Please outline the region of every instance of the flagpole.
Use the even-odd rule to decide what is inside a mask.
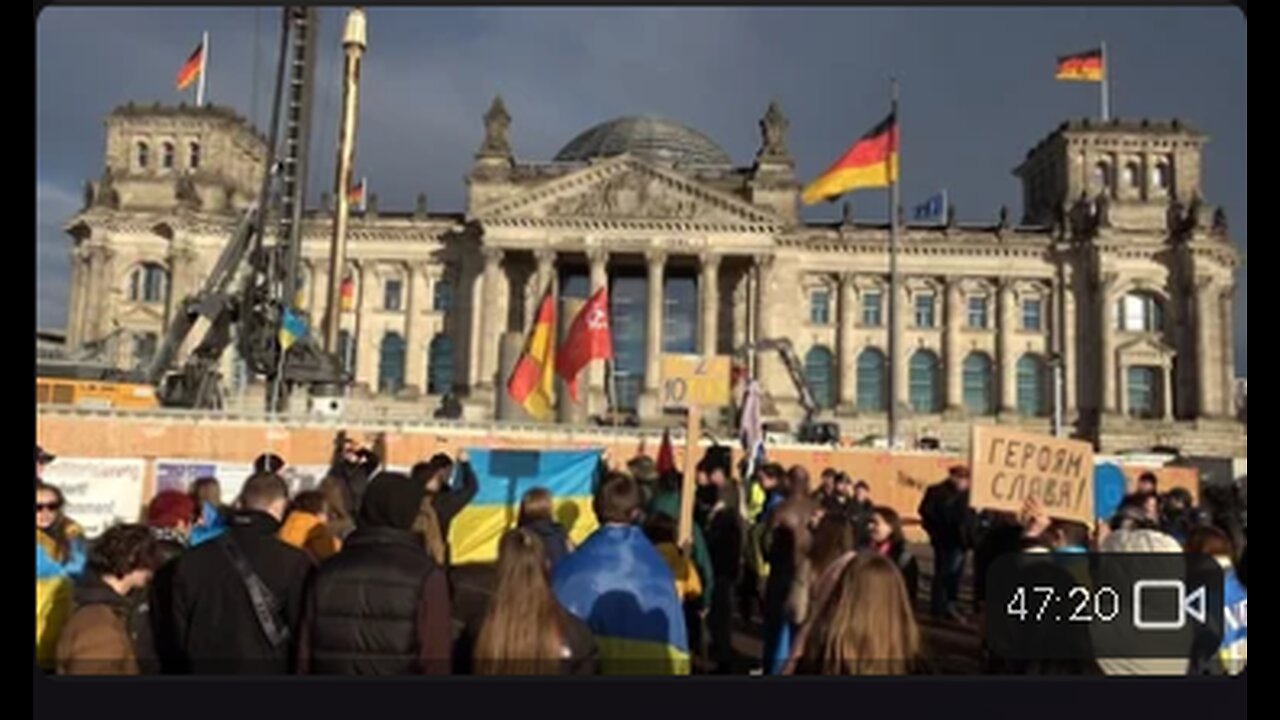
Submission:
[[[888,344],[890,361],[889,386],[888,430],[890,451],[896,447],[898,432],[898,410],[896,381],[901,341],[897,319],[900,309],[898,305],[898,258],[899,230],[898,210],[900,189],[894,159],[898,153],[900,142],[900,122],[898,116],[898,85],[896,79],[891,79],[891,113],[892,123],[890,131],[897,136],[897,143],[890,146],[889,167],[890,190],[889,196],[890,234],[889,263],[890,267],[890,287],[888,307],[889,325],[889,340]]]
[[[1105,122],[1110,119],[1109,96],[1109,69],[1107,61],[1106,42],[1101,43],[1101,53],[1102,75],[1100,86],[1101,98],[1101,119]]]
[[[201,64],[197,87],[196,107],[203,107],[206,87],[207,69],[209,55],[210,51],[209,38],[209,34],[206,30],[202,35],[201,56]]]

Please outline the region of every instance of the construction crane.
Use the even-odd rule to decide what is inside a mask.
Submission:
[[[737,348],[735,355],[739,359],[747,357],[749,353],[761,351],[777,351],[797,392],[799,401],[805,413],[798,430],[795,434],[798,441],[805,443],[822,444],[839,443],[840,433],[838,424],[833,422],[818,422],[814,420],[820,411],[811,389],[804,375],[803,366],[790,340],[785,338],[760,339]]]
[[[284,7],[265,171],[257,200],[245,209],[218,261],[199,291],[185,298],[143,376],[157,387],[161,404],[174,407],[214,409],[222,408],[220,361],[233,341],[251,373],[265,376],[274,391],[267,394],[268,412],[284,408],[290,388],[305,386],[331,393],[350,382],[338,357],[323,351],[308,334],[285,348],[278,337],[286,312],[303,315],[293,304],[298,283],[301,248],[302,209],[305,198],[316,51],[315,41],[317,13],[313,7]],[[179,369],[169,371],[181,347],[193,336],[200,339]],[[278,229],[273,243],[267,244],[264,230],[269,214],[276,218]]]

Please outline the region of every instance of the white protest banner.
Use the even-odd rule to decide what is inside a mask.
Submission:
[[[61,490],[66,498],[65,514],[81,525],[89,538],[99,536],[107,527],[118,522],[138,522],[143,504],[143,488],[146,462],[142,459],[59,458],[45,469],[43,479]]]

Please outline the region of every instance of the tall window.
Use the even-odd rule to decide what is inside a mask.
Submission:
[[[1117,328],[1123,331],[1138,332],[1160,332],[1163,328],[1163,310],[1158,299],[1150,294],[1138,292],[1125,295],[1118,304],[1116,313]]]
[[[173,169],[175,162],[175,147],[173,143],[169,142],[165,142],[162,146],[162,167],[165,169]]]
[[[429,344],[427,386],[429,395],[443,395],[452,391],[454,380],[454,368],[453,345],[451,338],[442,333],[436,335]]]
[[[355,360],[355,349],[350,332],[344,329],[339,331],[338,342],[338,356],[346,373],[354,375],[356,367]]]
[[[137,165],[141,169],[146,169],[149,165],[150,158],[149,155],[149,145],[145,142],[138,142],[136,146]]]
[[[1127,373],[1128,387],[1129,415],[1134,418],[1145,419],[1152,419],[1160,417],[1160,381],[1159,369],[1154,367],[1130,367]]]
[[[1103,160],[1095,164],[1093,174],[1094,187],[1100,190],[1105,190],[1110,188],[1112,184],[1111,179],[1111,169],[1109,164]]]
[[[1017,398],[1018,411],[1021,415],[1031,417],[1041,417],[1047,415],[1047,409],[1045,385],[1045,364],[1039,356],[1032,354],[1027,354],[1020,358],[1016,366]]]
[[[909,367],[909,397],[912,409],[918,413],[936,414],[941,411],[940,385],[938,380],[939,370],[939,361],[937,355],[927,350],[919,350],[911,357]]]
[[[1140,188],[1141,182],[1141,173],[1137,163],[1131,162],[1125,165],[1123,172],[1123,182],[1125,187],[1131,189],[1136,190]]]
[[[692,353],[697,351],[697,336],[696,331],[699,319],[697,315],[698,299],[696,280],[692,277],[669,276],[664,280],[662,344],[665,352],[678,353]]]
[[[166,301],[168,285],[168,274],[163,266],[153,263],[146,263],[134,269],[130,276],[129,299],[134,302],[159,303]]]
[[[992,376],[992,361],[985,353],[975,352],[968,355],[963,362],[963,394],[965,407],[968,412],[975,415],[990,415],[994,413],[993,387]]]
[[[380,392],[387,393],[395,393],[404,387],[405,353],[405,346],[403,338],[397,333],[389,332],[384,335],[381,343],[380,354],[378,387]]]
[[[403,282],[398,279],[390,279],[385,282],[384,289],[384,310],[397,312],[402,309]]]
[[[442,278],[435,281],[433,295],[433,309],[437,312],[446,312],[450,310],[452,306],[452,286],[449,280]]]
[[[825,289],[815,289],[810,294],[810,323],[817,325],[826,325],[830,323],[830,292]]]
[[[1023,330],[1038,332],[1043,330],[1043,302],[1039,299],[1028,299],[1023,302],[1022,308],[1023,324]]]
[[[886,377],[888,369],[886,355],[876,348],[867,348],[858,356],[856,373],[857,389],[857,407],[860,412],[888,412],[888,398]]]
[[[933,295],[918,295],[915,299],[915,323],[918,328],[933,328],[935,325],[935,299]]]
[[[1161,160],[1154,167],[1152,171],[1152,182],[1153,186],[1163,191],[1167,192],[1172,189],[1173,180],[1171,166],[1167,161]]]
[[[968,327],[975,329],[988,329],[988,298],[981,296],[975,296],[968,299]]]
[[[191,142],[188,147],[189,152],[188,161],[188,167],[193,170],[199,169],[201,161],[201,150],[199,142]]]
[[[862,325],[869,327],[878,327],[883,324],[882,309],[882,293],[878,292],[866,292],[862,298]]]
[[[815,402],[819,408],[829,408],[834,406],[835,394],[833,390],[833,375],[834,357],[832,352],[824,346],[815,346],[806,354],[804,366],[805,379],[814,397]]]

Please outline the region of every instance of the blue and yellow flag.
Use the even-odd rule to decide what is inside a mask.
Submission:
[[[591,503],[602,450],[572,451],[501,450],[468,449],[469,462],[477,477],[478,489],[476,496],[453,520],[450,527],[450,540],[453,564],[496,561],[498,543],[502,534],[516,525],[520,500],[527,490],[539,487],[549,490],[553,494],[555,520],[565,527],[574,543],[580,543],[598,526]]]
[[[557,564],[553,580],[555,594],[562,605],[591,628],[599,647],[603,673],[619,675],[684,675],[690,673],[690,655],[682,606],[676,592],[675,578],[666,562],[638,527],[609,525],[599,529],[580,547]]]
[[[279,341],[282,347],[286,350],[298,340],[307,334],[308,328],[302,316],[287,308],[283,312],[279,334]]]

